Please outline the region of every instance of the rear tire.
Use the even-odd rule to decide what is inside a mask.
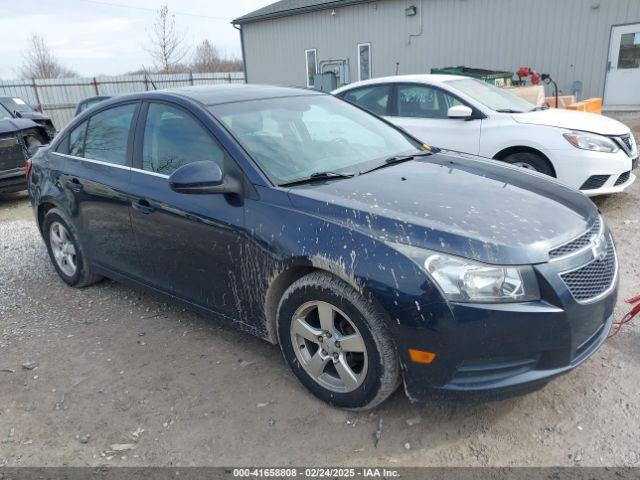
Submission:
[[[530,152],[518,152],[509,155],[503,159],[504,162],[530,170],[536,171],[550,176],[555,177],[555,174],[552,166],[548,160],[541,155]]]
[[[371,409],[386,399],[399,385],[399,362],[397,352],[389,334],[384,312],[345,282],[325,272],[313,272],[294,282],[285,292],[280,301],[277,313],[277,328],[280,347],[286,360],[297,377],[315,396],[334,406],[350,409]]]
[[[47,212],[42,225],[42,232],[52,264],[63,281],[73,287],[82,288],[98,282],[103,278],[94,273],[87,263],[81,246],[77,239],[78,235],[70,222],[59,209],[53,208]]]

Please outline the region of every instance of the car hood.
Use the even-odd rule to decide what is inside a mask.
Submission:
[[[27,111],[23,112],[20,112],[22,116],[22,118],[28,119],[39,120],[50,120],[50,117],[39,112],[35,111]]]
[[[0,120],[0,133],[11,133],[30,128],[39,127],[33,120],[22,118],[15,118],[13,119],[6,119]]]
[[[511,117],[518,123],[539,125],[563,128],[565,129],[591,132],[603,135],[619,136],[629,133],[630,129],[625,125],[618,121],[608,117],[591,113],[560,109],[549,108],[545,110],[540,110],[519,114],[515,114]]]
[[[452,155],[445,152],[428,157],[391,166],[356,177],[294,187],[289,190],[290,201],[298,209],[358,231],[382,241],[406,244],[496,264],[525,264],[547,262],[549,250],[580,235],[596,221],[598,214],[596,207],[587,197],[539,174],[525,172],[520,169],[469,156]]]

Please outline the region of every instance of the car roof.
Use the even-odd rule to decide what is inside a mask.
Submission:
[[[252,84],[223,84],[219,85],[210,85],[192,86],[160,90],[153,92],[149,92],[153,97],[153,93],[164,94],[174,94],[189,98],[208,106],[226,103],[263,99],[289,97],[305,95],[324,95],[323,93],[313,90],[298,88],[272,86]]]
[[[415,83],[438,84],[452,80],[464,79],[468,79],[469,77],[455,75],[439,74],[411,74],[409,75],[400,75],[376,78],[355,82],[335,90],[331,93],[338,93],[345,90],[349,90],[358,87],[386,83],[404,83],[408,82]]]

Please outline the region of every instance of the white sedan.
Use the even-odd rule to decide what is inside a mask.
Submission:
[[[538,108],[515,95],[481,81],[466,77],[445,75],[405,75],[367,80],[339,88],[332,93],[387,119],[429,145],[503,161],[555,177],[562,182],[591,196],[621,192],[635,181],[632,171],[638,165],[638,149],[630,129],[622,123],[604,116],[568,110]]]

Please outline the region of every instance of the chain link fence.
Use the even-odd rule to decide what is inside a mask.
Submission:
[[[177,74],[146,74],[119,76],[105,76],[74,78],[15,80],[0,80],[0,96],[20,97],[26,102],[51,118],[57,130],[61,129],[73,118],[77,104],[87,98],[97,96],[112,96],[129,93],[159,89],[193,85],[204,85],[230,83],[244,83],[243,72],[217,73],[196,73],[190,72]]]

